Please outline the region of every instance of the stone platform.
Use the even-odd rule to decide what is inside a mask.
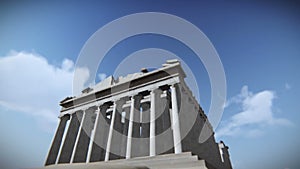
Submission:
[[[198,157],[191,154],[191,152],[184,152],[186,153],[175,154],[171,154],[159,155],[151,157],[139,157],[128,159],[113,160],[105,162],[82,163],[63,164],[51,165],[39,169],[209,169],[205,160],[198,160]]]

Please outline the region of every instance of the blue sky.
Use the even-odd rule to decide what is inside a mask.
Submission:
[[[72,94],[72,85],[74,66],[81,49],[90,36],[101,27],[110,22],[123,16],[139,12],[160,12],[172,14],[182,18],[192,23],[205,33],[215,47],[223,64],[226,76],[227,86],[227,101],[221,122],[217,130],[217,140],[223,139],[230,148],[231,159],[235,168],[240,169],[263,168],[271,169],[299,168],[300,165],[297,156],[300,152],[298,135],[300,118],[298,101],[300,80],[298,75],[300,63],[300,20],[299,3],[292,1],[211,1],[207,2],[185,1],[126,1],[77,2],[39,1],[8,2],[0,1],[0,75],[1,79],[0,88],[0,160],[1,168],[24,168],[42,166],[44,162],[54,131],[57,125],[57,116],[59,112],[59,101]],[[161,48],[172,52],[181,57],[195,74],[200,94],[200,104],[207,113],[210,105],[210,85],[207,73],[202,63],[195,60],[196,56],[187,46],[171,38],[157,35],[146,34],[132,37],[119,43],[107,53],[98,70],[99,75],[95,81],[99,82],[104,76],[113,74],[120,62],[130,54],[136,51],[147,48]],[[134,67],[131,71],[139,71],[139,67]]]

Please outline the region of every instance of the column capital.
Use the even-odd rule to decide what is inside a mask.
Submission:
[[[65,114],[62,116],[58,118],[61,120],[69,120],[71,116],[70,114]]]
[[[162,93],[162,90],[159,88],[156,88],[148,90],[150,91],[150,94],[153,93],[155,94]]]
[[[116,96],[112,96],[111,101],[114,103],[120,100],[121,98]]]
[[[106,102],[104,103],[103,103],[96,107],[103,108],[108,107],[106,108],[110,107],[110,104]]]
[[[84,110],[90,110],[91,109],[95,111],[95,109],[96,111],[98,106],[94,105],[94,106],[89,107],[86,109]]]
[[[170,83],[170,88],[174,87],[174,88],[180,84],[178,83],[172,83],[171,85]]]
[[[138,100],[142,99],[143,95],[139,93],[137,94],[131,95],[131,100],[134,99]]]
[[[141,103],[141,107],[143,108],[146,107],[144,108],[149,108],[150,107],[150,103],[152,102],[143,102],[145,103]]]
[[[114,104],[123,104],[127,101],[123,98],[121,98],[113,100]]]

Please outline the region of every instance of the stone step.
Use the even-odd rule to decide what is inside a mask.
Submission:
[[[149,164],[145,166],[151,169],[183,169],[188,169],[186,168],[193,169],[208,169],[205,166],[205,161],[203,160],[199,160],[201,161],[184,161],[168,162],[163,163]],[[135,166],[134,164],[133,166]]]
[[[112,163],[126,161],[140,161],[147,160],[149,161],[163,159],[167,160],[170,159],[178,159],[183,158],[190,157],[192,156],[191,152],[182,152],[184,153],[176,154],[166,154],[154,156],[135,157],[134,158],[126,159],[114,160],[108,161],[108,163]]]
[[[181,161],[179,160],[197,161],[197,156],[192,156],[190,152],[186,153],[174,154],[168,154],[156,156],[150,157],[139,157],[130,159],[114,160],[109,161],[106,163],[128,163],[132,164],[137,163],[156,163],[162,161]]]
[[[198,160],[198,156],[192,156],[191,152],[184,152],[186,153],[174,154],[169,154],[161,155],[150,157],[138,157],[130,159],[110,160],[112,161],[104,162],[82,163],[64,164],[52,165],[44,167],[43,169],[207,169],[206,165],[204,160]]]
[[[127,161],[116,163],[117,164],[127,164],[131,166],[147,166],[151,167],[151,166],[168,165],[176,165],[182,163],[186,163],[197,162],[197,157],[191,156],[192,157],[177,159],[171,159],[165,160],[167,159],[161,159],[153,160],[149,161],[145,159],[146,160],[136,161]]]
[[[102,162],[98,163],[94,163],[96,164],[90,163],[80,163],[66,164],[50,165],[39,169],[148,169],[146,168],[140,168],[132,166],[123,165],[117,164],[110,164]]]

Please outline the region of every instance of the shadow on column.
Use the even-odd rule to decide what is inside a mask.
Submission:
[[[124,104],[128,98],[124,98],[122,99],[117,101],[116,103],[117,105],[115,113],[115,117],[113,129],[112,136],[110,152],[109,159],[110,160],[120,159],[125,158],[120,155],[121,154],[121,150],[122,132],[121,114],[123,112],[123,108],[122,108]]]
[[[83,121],[82,122],[82,126],[78,142],[75,153],[74,159],[73,163],[80,162],[86,162],[88,150],[89,144],[90,142],[91,132],[93,128],[93,119],[92,119],[95,114],[96,107],[92,107],[85,111],[85,117]]]
[[[78,111],[78,112],[72,114],[72,120],[71,120],[64,144],[62,148],[61,154],[58,163],[70,163],[71,158],[72,154],[72,153],[78,132],[80,124],[79,120],[80,121],[82,117],[82,111]]]
[[[150,127],[150,122],[149,124],[150,118],[150,102],[146,102],[141,104],[142,110],[142,115],[141,132],[141,137],[143,141],[142,142],[140,146],[140,150],[141,156],[149,156],[149,145]]]
[[[133,113],[134,111],[133,117],[133,121],[132,136],[131,157],[136,157],[143,156],[140,154],[142,154],[140,150],[140,146],[142,145],[142,141],[143,140],[139,139],[141,135],[141,131],[140,130],[141,124],[140,119],[141,121],[140,113],[141,115],[140,107],[141,109],[141,102],[142,96],[143,95],[139,94],[132,97],[134,97],[134,108]]]
[[[107,115],[109,113],[111,118],[111,113],[106,111],[111,106],[107,103],[100,106],[100,112],[98,123],[96,128],[96,132],[93,144],[91,157],[90,162],[100,161],[104,161],[106,150],[105,152],[106,147],[109,129],[110,124],[110,120]]]
[[[64,132],[67,132],[65,128],[66,126],[67,121],[70,119],[70,115],[67,114],[60,118],[60,122],[58,128],[56,132],[55,137],[51,146],[48,157],[47,158],[45,165],[55,164],[58,154],[62,142],[62,138],[64,134]]]

